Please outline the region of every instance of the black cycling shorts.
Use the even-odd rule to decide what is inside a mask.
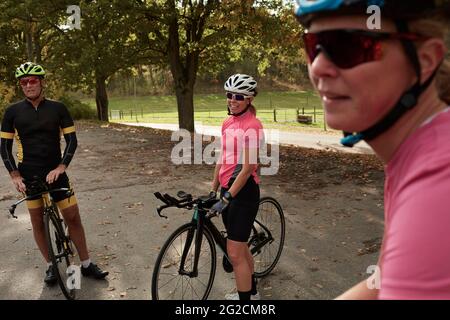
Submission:
[[[228,239],[240,242],[247,242],[249,238],[254,221],[257,215],[260,197],[260,191],[259,186],[251,175],[243,187],[230,203],[227,209],[222,214],[222,219],[226,229]],[[221,187],[221,197],[225,191],[230,189]],[[231,186],[234,181],[230,181],[229,186]]]
[[[30,184],[37,179],[38,180],[44,182],[46,181],[46,177],[50,171],[51,171],[55,168],[42,167],[25,165],[19,163],[18,169],[24,181],[27,188],[26,194],[29,195],[30,189],[31,189]],[[60,209],[64,209],[68,207],[77,203],[72,189],[71,193],[64,191],[52,192],[51,196],[56,203]],[[50,184],[50,189],[65,188],[71,189],[70,180],[65,172],[58,177],[58,178],[54,183]],[[41,196],[37,196],[32,198],[27,201],[27,205],[30,209],[34,208],[38,208],[43,206],[43,202]]]

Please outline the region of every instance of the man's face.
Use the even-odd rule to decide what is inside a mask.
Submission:
[[[42,80],[37,76],[27,76],[20,79],[19,82],[25,96],[30,99],[33,100],[39,97],[41,93],[42,89]]]

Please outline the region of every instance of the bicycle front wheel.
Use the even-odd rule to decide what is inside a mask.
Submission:
[[[196,225],[192,223],[188,223],[177,229],[166,241],[159,254],[154,268],[152,280],[152,300],[206,300],[211,290],[215,275],[216,267],[216,253],[215,244],[211,234],[205,227],[203,230],[203,234],[198,262],[198,273],[194,275],[194,263],[195,243]]]
[[[281,206],[274,198],[268,197],[264,197],[260,199],[258,212],[253,226],[249,243],[250,249],[254,257],[255,275],[258,278],[268,275],[275,267],[281,255],[283,248],[285,236],[285,218]]]
[[[49,253],[49,257],[52,263],[54,272],[56,276],[59,285],[66,299],[72,300],[75,299],[75,289],[73,285],[72,273],[69,273],[69,268],[72,263],[72,259],[71,244],[69,238],[65,236],[63,225],[63,221],[53,212],[47,212],[44,216],[44,223]]]

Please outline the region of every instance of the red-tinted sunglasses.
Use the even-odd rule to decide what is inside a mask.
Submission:
[[[347,29],[336,29],[313,33],[307,32],[303,34],[303,37],[306,53],[311,64],[321,51],[338,67],[342,69],[347,69],[352,68],[360,64],[373,61],[380,60],[382,56],[382,48],[381,41],[391,39],[417,41],[426,39],[425,37],[411,33],[395,33],[373,32],[361,30]]]
[[[30,78],[28,79],[20,79],[19,82],[21,86],[25,87],[29,84],[32,85],[36,85],[39,81],[39,79],[37,78]]]

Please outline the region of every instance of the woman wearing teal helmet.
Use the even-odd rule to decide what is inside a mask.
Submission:
[[[445,58],[447,50],[445,42],[448,30],[450,0],[391,0],[377,1],[347,0],[323,0],[315,1],[297,0],[296,16],[306,29],[303,39],[307,56],[310,79],[321,97],[328,123],[331,127],[345,132],[344,145],[351,146],[364,139],[386,165],[385,204],[385,228],[381,252],[378,262],[379,272],[354,287],[338,298],[347,299],[450,299],[450,217],[448,209],[450,205],[450,148],[450,67]],[[368,30],[367,8],[371,5],[378,5],[381,15],[381,30]]]

